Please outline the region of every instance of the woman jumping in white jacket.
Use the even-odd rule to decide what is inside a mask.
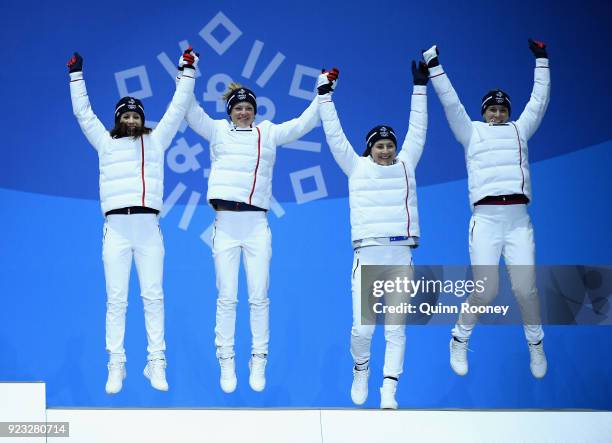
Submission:
[[[212,240],[212,247],[218,292],[215,334],[216,354],[221,367],[220,386],[224,392],[231,393],[236,389],[237,381],[235,372],[234,345],[236,311],[240,258],[243,254],[248,287],[252,341],[249,384],[254,391],[262,391],[265,387],[265,369],[267,361],[269,337],[269,266],[272,253],[271,246],[271,235],[267,218],[272,196],[272,178],[277,146],[297,140],[314,128],[319,119],[316,98],[298,118],[279,124],[267,120],[254,124],[257,105],[255,93],[249,89],[233,82],[225,95],[227,113],[230,120],[213,120],[195,101],[186,116],[190,127],[210,143],[211,172],[208,181],[207,199],[216,212]]]
[[[325,73],[319,77],[319,88],[320,113],[328,144],[337,163],[349,179],[349,194],[352,242],[354,250],[352,279],[353,323],[351,334],[351,352],[354,362],[351,396],[354,403],[360,405],[366,401],[368,394],[369,365],[371,341],[375,326],[363,321],[361,298],[361,266],[366,265],[403,265],[411,275],[412,255],[411,249],[418,245],[420,235],[417,202],[415,170],[424,148],[427,128],[427,107],[426,86],[428,79],[427,67],[421,62],[418,69],[414,61],[412,67],[414,83],[408,132],[400,153],[396,151],[397,141],[393,129],[386,125],[374,127],[366,136],[366,149],[362,156],[358,156],[343,132],[331,97],[334,83],[325,81]],[[385,334],[386,344],[383,384],[381,390],[381,408],[395,410],[398,406],[395,396],[398,379],[402,372],[405,347],[405,318],[391,320],[385,317]]]
[[[102,211],[105,216],[103,236],[103,257],[107,296],[106,327],[106,348],[109,354],[108,375],[105,391],[109,394],[119,393],[126,376],[124,339],[129,279],[133,258],[137,268],[144,308],[148,345],[148,356],[144,374],[150,381],[153,388],[167,392],[164,330],[163,273],[164,246],[158,219],[163,202],[164,151],[169,147],[192,100],[194,84],[194,72],[198,59],[190,48],[183,55],[181,63],[186,69],[167,110],[155,129],[145,127],[144,107],[138,98],[124,97],[117,103],[115,110],[115,126],[109,133],[92,111],[82,73],[83,58],[76,52],[68,63],[73,111],[84,134],[98,153],[100,172],[99,182]]]
[[[517,120],[509,120],[512,108],[509,96],[502,90],[492,90],[482,98],[481,111],[484,121],[472,121],[466,112],[439,61],[437,47],[433,46],[423,54],[428,64],[433,85],[442,104],[449,124],[456,138],[464,146],[468,175],[469,197],[473,213],[469,228],[469,250],[475,280],[487,279],[485,291],[472,293],[468,299],[470,306],[489,305],[497,294],[499,256],[504,255],[514,293],[519,303],[530,354],[530,368],[534,378],[543,378],[547,370],[547,362],[543,346],[544,333],[541,325],[539,302],[535,279],[535,249],[533,228],[526,208],[532,197],[527,143],[539,126],[548,106],[550,94],[550,75],[548,55],[544,43],[529,39],[529,47],[535,57],[534,85],[529,102]],[[450,345],[450,365],[459,376],[468,373],[467,344],[477,319],[477,315],[461,313],[453,330]]]

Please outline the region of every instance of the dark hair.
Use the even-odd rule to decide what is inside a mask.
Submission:
[[[109,131],[112,138],[121,138],[129,136],[128,134],[127,127],[126,123],[117,122],[114,128],[110,131]],[[139,138],[142,135],[150,134],[152,131],[152,129],[145,126],[140,126],[142,127],[135,128],[134,133],[131,137],[135,139]]]
[[[362,157],[369,157],[371,154],[371,152],[373,145],[372,146],[368,146],[362,154]],[[397,144],[390,138],[386,140],[388,140],[393,142],[395,146],[396,152],[397,154]]]

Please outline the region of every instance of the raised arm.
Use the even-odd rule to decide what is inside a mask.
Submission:
[[[179,64],[179,69],[183,68],[183,73],[180,79],[177,83],[177,87],[170,104],[164,115],[150,136],[157,141],[165,150],[169,147],[180,125],[192,103],[195,78],[195,71],[198,61],[198,55],[190,46],[184,53]]]
[[[412,64],[413,81],[414,85],[411,103],[411,107],[408,132],[399,154],[398,158],[409,164],[413,169],[416,168],[422,154],[426,139],[426,135],[428,122],[427,105],[427,97],[426,95],[429,72],[426,64],[421,61],[417,67],[415,60]]]
[[[197,102],[194,97],[192,97],[190,106],[186,115],[186,119],[192,130],[207,140],[210,141],[213,135],[215,126],[215,120],[211,118]]]
[[[87,92],[82,70],[83,63],[83,59],[76,51],[73,56],[69,61],[67,65],[69,69],[70,81],[70,89],[73,112],[83,132],[90,143],[96,150],[100,149],[105,141],[111,138],[109,133],[94,113],[91,107]]]
[[[325,72],[320,75],[317,83],[318,87],[318,97],[319,111],[327,141],[333,156],[340,167],[347,176],[351,175],[359,159],[353,148],[348,141],[342,129],[332,98],[332,93],[336,84],[337,70],[334,78]]]
[[[213,119],[209,116],[197,102],[193,93],[185,117],[192,130],[210,142],[212,138],[214,131],[215,124]],[[180,69],[181,67],[179,62],[179,74],[176,79],[181,77]]]
[[[319,120],[318,105],[318,100],[316,96],[303,113],[298,117],[282,123],[273,125],[273,136],[276,145],[282,145],[297,140],[314,128]]]
[[[463,146],[467,146],[471,138],[473,129],[471,120],[462,104],[447,75],[439,63],[437,46],[433,46],[422,54],[428,65],[431,81],[444,109],[448,122],[455,137]]]
[[[547,109],[550,97],[550,75],[548,54],[544,43],[529,39],[529,45],[531,50],[535,57],[534,84],[530,99],[525,108],[516,122],[523,136],[528,140],[533,135],[539,126]]]

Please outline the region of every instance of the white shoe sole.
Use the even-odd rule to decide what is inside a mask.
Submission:
[[[263,384],[255,382],[250,379],[249,380],[249,384],[252,390],[256,392],[261,392],[264,390],[266,385],[266,384],[264,380]]]
[[[465,367],[459,367],[459,365],[454,363],[452,358],[452,354],[453,338],[451,338],[451,340],[449,344],[449,351],[450,353],[449,360],[451,368],[455,373],[456,374],[460,376],[464,376],[468,373],[469,367],[467,361],[467,356],[466,359]]]
[[[258,381],[254,379],[252,375],[249,376],[249,384],[252,390],[256,392],[262,392],[265,388],[266,384],[265,373],[264,371],[264,376],[261,381]],[[249,363],[249,371],[252,372],[252,360],[250,360]]]
[[[237,386],[237,378],[234,378],[234,380],[229,382],[227,381],[225,382],[220,380],[220,386],[222,391],[227,394],[232,393],[236,390]]]
[[[387,401],[389,402],[381,402],[380,408],[382,409],[389,410],[394,410],[398,409],[398,405],[397,402],[393,402]]]
[[[380,408],[383,409],[389,409],[394,410],[398,408],[398,404],[394,397],[385,399],[383,395],[382,388],[381,390],[381,401]]]
[[[109,385],[108,380],[105,387],[105,392],[110,395],[113,395],[119,393],[122,389],[123,385],[123,381],[125,380],[127,375],[127,371],[125,370],[124,370],[122,378],[118,388],[114,389],[109,389]]]
[[[366,402],[368,395],[367,391],[365,394],[365,395],[358,396],[351,391],[351,398],[354,404],[359,406],[364,404]]]
[[[164,392],[167,392],[169,388],[167,382],[163,384],[155,382],[152,379],[146,367],[143,372],[144,376],[150,381],[152,387],[157,390]]]
[[[105,392],[110,395],[113,395],[118,393],[121,392],[122,388],[122,386],[118,387],[118,389],[110,389],[107,385],[105,388]]]
[[[354,404],[359,406],[364,404],[366,401],[368,397],[368,386],[366,385],[366,389],[363,391],[354,390],[352,386],[351,389],[351,398]]]
[[[543,368],[543,370],[542,371],[534,370],[534,368],[530,366],[530,369],[533,377],[537,379],[541,379],[544,378],[547,372],[547,366]]]
[[[461,368],[461,369],[456,366],[451,362],[450,365],[454,373],[459,376],[464,376],[468,373],[468,369],[467,368],[465,369]]]

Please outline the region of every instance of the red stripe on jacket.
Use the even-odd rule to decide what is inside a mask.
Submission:
[[[515,123],[511,121],[511,123],[515,129],[516,132],[519,145],[519,166],[521,171],[522,177],[521,193],[525,194],[524,193],[524,184],[525,180],[524,173],[522,166],[522,145],[520,139],[520,135],[518,131],[518,129]]]
[[[145,207],[145,195],[146,191],[145,174],[145,164],[144,149],[144,145],[143,136],[141,135],[141,168],[142,190],[142,202],[141,206]]]
[[[261,150],[260,142],[261,140],[261,135],[259,127],[255,127],[258,133],[257,150],[257,160],[255,169],[254,174],[254,178],[252,188],[249,196],[249,200],[248,203],[252,205],[252,197],[255,189],[257,177],[257,174],[260,160]]]
[[[404,171],[406,183],[406,194],[405,203],[407,218],[407,234],[409,238],[410,236],[410,230],[409,232],[410,224],[410,217],[408,204],[409,190],[409,182],[405,165],[406,164],[402,161],[401,161]]]

